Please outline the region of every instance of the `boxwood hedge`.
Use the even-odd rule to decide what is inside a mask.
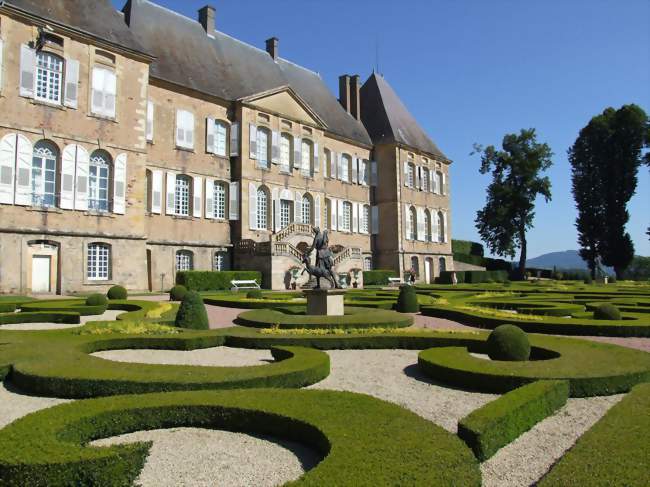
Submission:
[[[262,274],[258,271],[182,271],[176,273],[176,284],[184,285],[188,290],[197,291],[208,291],[227,290],[232,288],[231,280],[256,280],[261,286],[262,280]]]
[[[76,324],[80,324],[80,315],[78,312],[58,311],[36,311],[34,312],[24,312],[16,313],[0,314],[0,326],[10,324],[33,323],[55,323]]]
[[[481,462],[489,458],[501,448],[509,443],[540,421],[551,415],[565,404],[569,393],[569,384],[565,381],[538,381],[521,387],[507,393],[495,400],[474,411],[459,422],[458,427],[458,436],[470,447]]]
[[[385,286],[389,284],[388,278],[393,277],[397,277],[397,273],[392,270],[371,270],[369,271],[363,271],[363,280],[364,286]]]
[[[21,304],[21,311],[39,311],[43,312],[56,311],[73,311],[83,316],[96,315],[101,315],[107,310],[107,304],[86,304],[86,299],[71,299],[69,300],[39,300]],[[103,295],[101,297],[106,299]]]

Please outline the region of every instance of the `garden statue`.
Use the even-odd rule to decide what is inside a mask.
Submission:
[[[316,278],[316,289],[320,289],[320,278],[324,277],[328,280],[333,288],[340,288],[333,270],[333,256],[329,247],[328,230],[321,231],[319,227],[313,227],[314,239],[312,245],[303,255],[303,263],[306,267],[303,271]],[[314,266],[311,265],[311,260],[309,256],[314,249],[316,252],[316,262]]]

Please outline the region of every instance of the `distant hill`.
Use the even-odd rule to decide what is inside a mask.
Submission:
[[[527,260],[527,267],[552,269],[555,267],[559,269],[587,269],[587,265],[580,256],[577,250],[567,250],[565,251],[553,252],[541,255],[537,257]]]

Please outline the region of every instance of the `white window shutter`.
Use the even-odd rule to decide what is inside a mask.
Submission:
[[[417,208],[417,237],[419,241],[425,241],[425,235],[424,214],[424,209],[422,208]]]
[[[185,142],[185,130],[183,124],[183,119],[182,110],[176,110],[176,135],[175,133],[176,145],[178,147],[182,147]]]
[[[79,210],[86,211],[88,208],[88,190],[89,168],[89,155],[86,149],[78,145],[76,147],[76,172],[75,195],[75,210]]]
[[[121,153],[115,158],[114,167],[114,184],[113,207],[113,213],[120,214],[124,214],[126,205],[126,193],[127,171],[127,153]]]
[[[103,114],[104,100],[104,69],[96,67],[92,69],[91,92],[91,112],[95,114]]]
[[[336,199],[330,199],[330,219],[331,217],[330,225],[333,231],[338,229],[338,204]]]
[[[257,159],[257,129],[256,125],[251,123],[249,126],[249,155],[250,159]]]
[[[344,225],[344,201],[342,200],[337,200],[337,204],[338,208],[337,210],[338,216],[338,226],[339,230],[345,230]]]
[[[443,214],[443,221],[444,229],[443,242],[446,243],[448,242],[448,229],[447,218],[447,214],[445,211]]]
[[[277,188],[274,188],[271,193],[272,197],[273,219],[273,228],[276,232],[281,230],[280,214],[281,212],[281,205],[279,192]]]
[[[35,75],[36,55],[35,50],[24,44],[21,45],[20,60],[20,85],[19,92],[20,96],[29,97],[34,97]]]
[[[379,233],[379,210],[378,206],[372,206],[371,209],[371,232],[374,236],[375,235]]]
[[[72,59],[66,59],[65,64],[65,91],[64,104],[69,107],[75,109],[78,107],[78,94],[79,72],[79,61]]]
[[[230,131],[230,156],[239,156],[240,122],[235,122],[231,124]]]
[[[16,143],[16,175],[15,198],[15,204],[18,205],[28,206],[32,204],[32,164],[33,150],[31,142],[24,135],[18,135]]]
[[[436,211],[432,212],[432,241],[435,242],[439,242],[438,234],[439,232],[438,213],[439,212]]]
[[[412,231],[411,226],[410,209],[408,204],[406,204],[404,210],[405,228],[406,236],[406,240],[410,240]]]
[[[359,159],[357,157],[353,157],[352,160],[352,171],[351,177],[352,183],[356,184],[357,183],[359,182],[358,175],[358,163]]]
[[[104,114],[105,116],[114,118],[116,114],[116,109],[117,81],[115,72],[111,70],[106,70],[104,77],[105,84],[104,85]]]
[[[272,131],[272,148],[271,163],[274,164],[278,164],[279,162],[279,154],[280,150],[279,145],[279,132],[275,131]]]
[[[320,195],[316,195],[314,199],[314,226],[320,228],[321,224],[321,202]]]
[[[239,205],[239,181],[233,181],[229,183],[229,220],[239,220],[240,216]]]
[[[447,193],[447,184],[446,177],[445,173],[442,173],[442,184],[441,193],[442,195],[446,195]]]
[[[343,175],[343,160],[344,160],[341,153],[338,153],[337,156],[338,161],[337,162],[337,167],[338,179],[342,181]]]
[[[186,111],[184,115],[186,136],[186,148],[194,148],[194,138],[195,140],[194,133],[195,127],[194,118],[194,114]]]
[[[206,117],[206,152],[210,154],[215,154],[215,120],[211,117]]]
[[[302,195],[301,193],[296,191],[295,193],[294,206],[294,221],[297,223],[302,223]]]
[[[68,145],[63,149],[61,161],[61,176],[60,199],[59,205],[63,209],[74,209],[75,189],[75,177],[76,155],[76,145]]]
[[[193,176],[193,216],[197,218],[201,218],[202,214],[202,200],[203,182],[203,178],[199,176]]]
[[[147,103],[146,131],[146,141],[152,142],[154,138],[154,115],[155,107],[153,102],[150,99]]]
[[[2,83],[3,65],[3,54],[4,46],[3,41],[0,37],[0,92],[2,92]]]
[[[314,172],[319,172],[320,170],[320,159],[319,146],[318,142],[314,142],[313,146],[314,154]]]
[[[330,172],[329,177],[336,180],[337,176],[338,156],[335,151],[331,151],[330,158],[331,156],[330,165]]]
[[[163,172],[160,170],[152,170],[152,182],[151,205],[151,213],[156,214],[161,214],[162,208],[162,202]]]
[[[14,200],[15,176],[14,177],[16,162],[16,134],[8,134],[0,140],[0,204],[13,204]]]
[[[408,187],[409,185],[409,166],[408,162],[404,162],[403,164],[404,168],[404,186]]]
[[[302,141],[300,137],[294,137],[294,169],[302,169]]]
[[[373,186],[377,186],[378,182],[378,170],[377,161],[371,161],[371,166],[370,185]]]
[[[210,219],[214,219],[214,179],[206,177],[205,184],[205,218]]]
[[[174,173],[168,172],[166,175],[166,215],[175,215],[175,198],[176,176]]]
[[[249,181],[248,195],[249,213],[249,227],[252,231],[257,229],[257,188],[255,184]]]
[[[351,221],[352,229],[351,227],[352,232],[359,233],[359,210],[360,206],[358,203],[354,202],[353,204],[352,202],[352,223]]]

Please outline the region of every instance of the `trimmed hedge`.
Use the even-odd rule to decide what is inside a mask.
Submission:
[[[419,310],[419,304],[418,304],[416,292],[414,287],[409,285],[401,285],[400,288],[398,297],[397,302],[395,307],[396,311],[403,313],[417,313]]]
[[[594,319],[599,320],[621,320],[621,315],[620,310],[615,306],[609,303],[605,303],[598,306],[594,309],[593,314]]]
[[[473,255],[461,253],[453,253],[453,257],[454,261],[478,266],[485,267],[485,259],[482,257],[477,255]]]
[[[256,280],[261,286],[262,280],[262,274],[258,271],[181,271],[176,274],[176,284],[184,285],[188,290],[195,291],[207,291],[228,290],[232,288],[231,280]]]
[[[487,352],[491,360],[512,361],[525,361],[529,359],[531,350],[530,344],[526,333],[517,326],[507,324],[505,325],[500,325],[491,332],[487,340]]]
[[[96,293],[90,295],[86,298],[85,303],[88,306],[106,306],[108,303],[108,299],[105,295]]]
[[[473,451],[478,460],[482,462],[494,455],[499,449],[508,444],[542,420],[551,415],[566,403],[569,393],[569,384],[565,381],[539,381],[521,387],[505,394],[497,399],[474,411],[458,423],[458,435]]]
[[[481,257],[485,256],[484,255],[484,249],[483,245],[477,242],[461,240],[452,239],[452,251],[455,255],[455,253],[470,255]]]
[[[437,279],[437,283],[444,284],[453,284],[452,276],[455,272],[458,283],[471,283],[475,284],[480,283],[484,283],[489,281],[500,282],[504,282],[508,280],[508,272],[504,271],[442,271]]]
[[[15,311],[17,307],[17,303],[4,303],[0,302],[0,313],[10,313]]]
[[[0,478],[11,485],[47,486],[52,485],[90,485],[113,486],[132,485],[140,472],[151,446],[148,442],[97,448],[85,446],[91,440],[142,430],[181,427],[198,427],[274,436],[306,444],[317,452],[323,460],[290,485],[301,486],[346,485],[365,486],[388,485],[421,485],[432,486],[455,485],[480,487],[481,479],[478,463],[468,448],[455,435],[399,406],[364,395],[334,391],[257,389],[225,392],[187,392],[115,397],[74,402],[43,410],[20,419],[0,431]]]
[[[110,288],[107,293],[108,299],[115,300],[124,300],[128,298],[128,292],[125,287],[119,285],[115,285]]]
[[[388,278],[393,277],[398,277],[397,273],[392,270],[371,270],[369,271],[363,271],[363,280],[364,286],[368,286],[375,285],[384,286],[389,284]]]
[[[184,296],[176,316],[175,324],[177,327],[189,329],[205,330],[209,329],[209,322],[206,309],[201,297],[196,291],[190,291]]]
[[[542,487],[593,485],[602,486],[647,486],[649,481],[650,449],[650,384],[639,384],[617,404],[612,407],[594,426],[578,439],[576,443],[551,469],[536,485]]]
[[[40,312],[37,311],[33,312],[25,312],[4,314],[0,314],[0,326],[10,324],[33,323],[55,323],[76,324],[80,324],[80,314],[77,312],[70,312],[62,311],[58,312],[54,311],[46,311]]]
[[[175,301],[182,301],[186,295],[188,291],[186,287],[183,285],[174,285],[170,290],[170,300]]]
[[[74,312],[80,315],[85,316],[102,315],[107,309],[107,304],[86,304],[86,299],[72,299],[70,300],[41,300],[24,303],[20,305],[21,312]]]

